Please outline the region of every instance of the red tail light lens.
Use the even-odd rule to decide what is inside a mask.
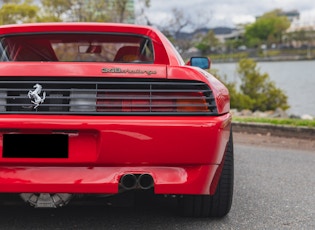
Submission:
[[[206,112],[210,111],[206,100],[202,93],[195,92],[181,93],[157,93],[153,94],[147,93],[123,93],[98,93],[97,98],[97,111],[102,112]]]

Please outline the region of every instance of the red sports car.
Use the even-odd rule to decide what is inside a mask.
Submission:
[[[231,207],[233,191],[233,146],[229,94],[225,86],[205,70],[210,66],[209,58],[193,57],[186,64],[172,45],[162,33],[153,27],[108,23],[38,23],[0,26],[0,193],[17,193],[28,203],[36,207],[58,207],[66,204],[78,194],[104,194],[113,196],[132,191],[152,190],[154,194],[170,195],[178,200],[179,207],[186,216],[207,217],[221,217],[226,215]]]

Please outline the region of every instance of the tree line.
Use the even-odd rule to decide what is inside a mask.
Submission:
[[[225,42],[225,44],[221,44],[214,34],[212,30],[195,41],[196,42],[195,46],[204,54],[208,54],[215,49],[216,51],[224,48],[228,50],[235,49],[242,46],[249,48],[260,48],[262,44],[270,47],[273,45],[280,45],[283,41],[283,36],[285,32],[290,26],[291,23],[287,17],[282,14],[282,10],[278,9],[274,10],[266,13],[261,16],[253,23],[248,24],[242,26],[243,32],[237,39],[230,39]]]
[[[10,24],[36,22],[60,22],[64,21],[83,22],[125,22],[129,19],[134,19],[135,13],[127,10],[130,0],[109,0],[97,1],[75,0],[39,0],[35,1],[31,0],[1,0],[2,5],[0,9],[0,24]],[[142,5],[143,8],[149,7],[150,0],[138,0],[138,4]]]
[[[288,44],[293,41],[298,41],[303,43],[308,42],[312,36],[309,32],[301,31],[289,33],[284,33],[290,26],[290,22],[287,17],[283,15],[282,10],[278,9],[265,13],[253,23],[244,25],[244,32],[240,38],[228,40],[223,43],[219,41],[211,29],[205,34],[197,33],[193,39],[180,38],[180,34],[189,27],[197,30],[206,24],[211,20],[211,15],[207,14],[197,13],[204,15],[197,23],[193,21],[193,17],[188,13],[178,9],[173,9],[170,15],[169,20],[165,20],[164,24],[156,25],[175,45],[180,51],[184,51],[192,47],[196,47],[204,55],[220,50],[237,49],[238,47],[245,46],[249,48],[258,48],[263,44],[270,46],[273,44],[278,45],[284,42]],[[135,21],[135,17],[144,18],[143,24],[153,25],[146,15],[146,11],[150,6],[150,0],[138,0],[133,4],[137,4],[138,12],[128,10],[128,4],[134,1],[126,0],[109,0],[97,1],[75,0],[2,0],[0,7],[0,24],[11,24],[33,22],[55,22],[70,21],[77,22],[128,22]]]
[[[159,25],[159,27],[173,42],[178,49],[185,57],[185,52],[188,48],[193,47],[197,48],[202,55],[219,54],[233,54],[237,56],[236,59],[240,59],[236,53],[243,54],[243,58],[249,56],[244,54],[247,53],[251,50],[257,50],[254,55],[262,55],[263,50],[270,48],[286,48],[288,49],[296,47],[306,47],[310,48],[315,45],[315,30],[311,28],[303,28],[296,30],[288,31],[292,23],[281,9],[275,9],[264,14],[257,18],[255,22],[241,25],[237,25],[238,36],[227,39],[223,42],[218,39],[213,29],[208,29],[204,27],[212,17],[209,14],[202,18],[202,22],[198,24],[193,21],[191,15],[186,14],[175,8],[168,23],[163,26]],[[195,28],[195,31],[191,32],[192,36],[184,36],[186,28]],[[244,51],[243,46],[248,51],[241,53]]]

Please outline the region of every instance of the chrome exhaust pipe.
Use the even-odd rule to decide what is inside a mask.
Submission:
[[[126,174],[122,176],[120,180],[120,184],[123,189],[128,190],[135,189],[137,186],[137,177],[133,174]]]
[[[154,182],[152,176],[149,174],[141,174],[138,179],[138,183],[140,188],[143,189],[149,189],[153,187],[154,186]]]

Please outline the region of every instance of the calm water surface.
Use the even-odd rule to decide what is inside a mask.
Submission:
[[[286,111],[290,115],[302,115],[307,114],[311,115],[315,118],[315,61],[290,61],[286,62],[258,62],[257,65],[260,70],[260,73],[268,73],[271,80],[275,82],[276,86],[284,91],[288,97],[288,101],[290,108]],[[239,82],[239,80],[236,71],[237,63],[213,63],[212,68],[219,70],[219,74],[222,76],[226,75],[228,81],[234,81]]]

